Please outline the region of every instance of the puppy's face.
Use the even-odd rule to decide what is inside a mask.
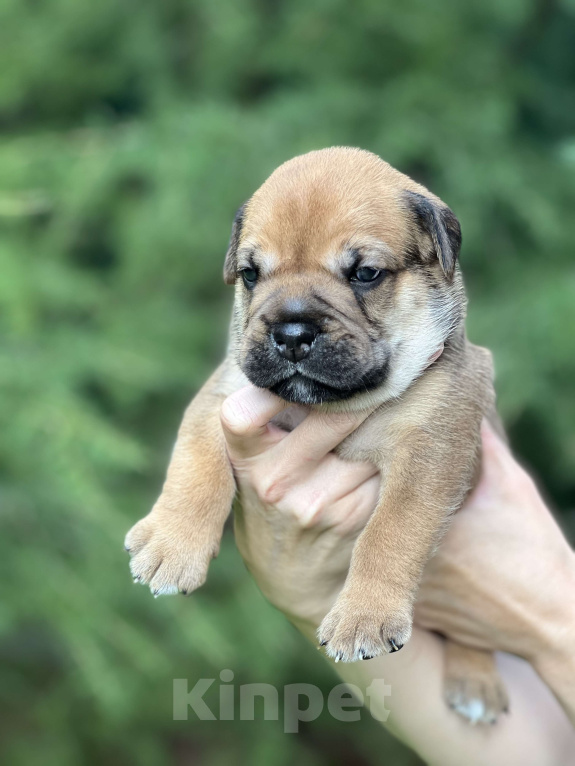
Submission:
[[[359,150],[338,148],[314,152],[294,159],[277,169],[237,214],[224,270],[226,282],[237,284],[232,340],[236,357],[243,372],[256,386],[265,387],[288,401],[309,404],[364,399],[366,395],[381,401],[400,395],[418,375],[464,315],[464,295],[456,264],[460,241],[460,226],[451,211],[429,192],[373,155]]]

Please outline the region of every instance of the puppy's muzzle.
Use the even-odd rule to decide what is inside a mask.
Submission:
[[[290,322],[285,322],[274,325],[272,332],[272,338],[276,349],[280,356],[294,363],[300,362],[308,356],[311,350],[313,344],[319,332],[319,327],[313,323]]]

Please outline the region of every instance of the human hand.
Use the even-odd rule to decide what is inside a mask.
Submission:
[[[440,548],[426,568],[416,607],[416,621],[422,627],[440,632],[461,643],[488,650],[503,650],[524,657],[536,667],[546,662],[550,653],[573,655],[573,644],[575,637],[575,609],[572,602],[575,589],[575,556],[541,497],[532,479],[514,459],[509,450],[488,424],[482,426],[483,461],[481,480],[463,508],[456,516]]]
[[[311,639],[344,584],[354,543],[372,513],[378,499],[380,479],[372,466],[343,462],[331,452],[369,413],[326,417],[314,411],[289,435],[268,422],[288,405],[265,391],[248,386],[227,399],[222,408],[222,423],[244,506],[235,516],[236,539],[240,551],[264,595]],[[366,688],[382,674],[400,693],[391,700],[370,698],[371,709],[386,708],[386,701],[393,710],[392,730],[435,763],[457,763],[480,746],[494,763],[503,752],[508,763],[516,750],[521,763],[526,752],[538,762],[564,763],[564,749],[571,747],[572,738],[543,685],[523,667],[504,662],[502,672],[513,701],[514,719],[487,742],[476,742],[476,730],[461,729],[455,717],[438,705],[443,677],[442,646],[434,635],[415,626],[413,638],[401,654],[337,667],[345,680]],[[506,508],[507,523],[499,523],[504,513],[491,504],[491,536],[497,538],[503,554],[488,559],[494,569],[509,556],[508,544],[523,522],[513,546],[516,557],[522,557],[521,541],[554,561],[537,563],[539,576],[555,582],[558,562],[564,560],[568,571],[572,555],[529,478],[508,455],[514,478],[504,480],[506,501],[512,506],[517,493],[533,506],[526,512]],[[503,605],[482,618],[479,598],[475,599],[467,623],[463,626],[439,599],[438,591],[451,589],[450,577],[440,586],[439,556],[434,559],[419,608],[428,626],[454,632],[474,645],[518,651],[523,641],[525,655],[532,655],[543,642],[526,639],[519,624],[529,624],[533,594],[538,588],[537,575],[522,586],[523,620],[510,621]],[[478,501],[500,503],[495,486],[485,482],[485,472],[498,455],[495,435],[483,429],[486,470],[466,509],[458,513],[445,545],[446,555],[465,541],[468,562],[480,556],[486,540],[468,519]],[[572,682],[575,675],[551,660],[540,664],[540,672],[575,722],[575,699]],[[525,560],[520,570],[509,566],[506,577],[499,582],[491,569],[479,586],[499,592],[508,587],[515,573],[522,577],[531,565]],[[463,613],[471,603],[468,592],[458,602]],[[564,595],[567,574],[557,590]],[[551,610],[560,622],[560,607]],[[543,609],[550,606],[542,597]],[[526,731],[526,720],[533,722]]]

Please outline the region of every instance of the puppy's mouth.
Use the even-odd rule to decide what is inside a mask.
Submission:
[[[312,373],[304,372],[295,365],[290,365],[295,368],[291,373],[278,380],[264,380],[262,374],[254,375],[252,370],[245,370],[248,377],[257,386],[266,388],[288,402],[303,404],[320,404],[328,402],[340,401],[348,399],[359,393],[370,391],[382,384],[386,377],[388,366],[387,362],[383,367],[360,376],[358,381],[348,380],[349,376],[342,374],[337,385],[327,381],[323,375],[316,375]]]
[[[309,377],[301,373],[297,372],[291,376],[280,381],[269,387],[269,390],[289,402],[305,404],[318,404],[347,399],[357,393],[359,389],[347,388],[338,388]]]

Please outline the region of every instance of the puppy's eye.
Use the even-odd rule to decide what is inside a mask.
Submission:
[[[382,273],[381,270],[369,267],[360,267],[353,272],[351,276],[351,281],[366,283],[375,281],[380,275]]]
[[[250,289],[254,287],[256,283],[258,275],[256,269],[250,268],[245,268],[240,270],[241,275],[245,284],[246,288]]]

